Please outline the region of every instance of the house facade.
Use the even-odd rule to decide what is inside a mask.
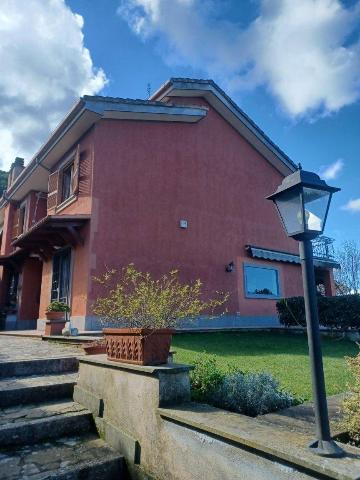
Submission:
[[[25,168],[19,157],[12,165],[7,189],[0,202],[0,223],[2,227],[0,258],[0,306],[7,314],[2,327],[9,329],[44,328],[46,309],[51,300],[65,301],[70,305],[72,324],[82,330],[99,329],[99,322],[92,312],[92,305],[100,291],[92,278],[108,268],[119,268],[130,263],[157,276],[178,267],[183,282],[201,278],[208,296],[217,290],[229,292],[228,314],[218,319],[199,319],[191,328],[208,327],[268,326],[277,325],[276,302],[278,298],[303,294],[297,242],[286,237],[272,204],[265,199],[296,166],[213,81],[171,78],[147,101],[105,97],[82,97]],[[327,295],[334,295],[333,268],[337,265],[331,258],[324,256],[315,259],[317,283],[322,284]]]

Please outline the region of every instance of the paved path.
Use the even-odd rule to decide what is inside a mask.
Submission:
[[[78,356],[84,354],[82,347],[77,345],[58,344],[58,343],[46,341],[36,338],[28,338],[12,336],[0,336],[0,363],[4,362],[45,358],[72,356]]]
[[[0,336],[0,480],[7,480],[83,479],[94,480],[124,480],[123,472],[124,460],[123,456],[111,449],[98,435],[91,412],[73,401],[73,388],[77,378],[78,363],[76,357],[83,354],[81,346],[46,341],[36,338],[24,338],[13,336]]]
[[[308,402],[297,406],[260,416],[257,417],[257,420],[275,425],[286,430],[296,431],[308,434],[314,434],[315,428],[314,407],[312,402]],[[333,436],[343,433],[343,428],[339,422],[341,419],[341,404],[345,394],[339,394],[327,397],[329,416],[331,431]]]

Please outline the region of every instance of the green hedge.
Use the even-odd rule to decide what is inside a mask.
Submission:
[[[360,330],[360,295],[345,295],[341,296],[328,297],[318,296],[319,318],[320,325],[329,328],[337,330],[344,330],[355,329]],[[286,326],[306,326],[304,302],[304,297],[291,297],[282,299],[277,302],[277,309],[279,316],[280,323]]]

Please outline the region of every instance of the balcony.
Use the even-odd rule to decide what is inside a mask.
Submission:
[[[331,261],[336,261],[336,257],[333,244],[335,240],[329,237],[325,236],[320,236],[312,240],[313,248],[313,256],[320,259]]]

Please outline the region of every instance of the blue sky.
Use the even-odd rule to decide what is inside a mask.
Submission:
[[[40,41],[29,48],[28,57],[41,49],[42,58],[49,59],[49,70],[33,61],[19,82],[28,89],[15,107],[24,120],[22,136],[14,133],[18,123],[11,131],[9,120],[0,143],[0,152],[9,152],[8,158],[3,154],[3,166],[9,165],[10,155],[31,156],[51,129],[79,94],[86,93],[146,99],[148,83],[155,91],[168,77],[179,76],[214,79],[279,146],[297,163],[301,162],[304,168],[323,173],[330,184],[341,187],[342,191],[335,195],[325,233],[340,242],[346,239],[360,240],[360,6],[357,1],[323,0],[303,0],[297,3],[286,0],[152,0],[56,0],[51,8],[39,0],[29,0],[29,12],[23,11],[24,17],[37,15],[25,34],[18,24],[7,22],[15,43],[19,36],[29,35],[21,44]],[[45,41],[35,23],[40,16],[48,20],[49,28]],[[42,83],[43,96],[34,107],[33,97],[28,92],[33,82],[36,97]],[[0,54],[10,66],[20,60],[6,52],[0,48]],[[11,7],[17,0],[10,3],[8,16],[11,21]],[[27,69],[24,52],[22,68]],[[54,89],[62,93],[54,99]],[[8,85],[14,84],[14,78],[8,78]],[[7,101],[12,98],[10,86]],[[51,24],[56,16],[56,25]],[[62,39],[58,38],[65,29]]]

